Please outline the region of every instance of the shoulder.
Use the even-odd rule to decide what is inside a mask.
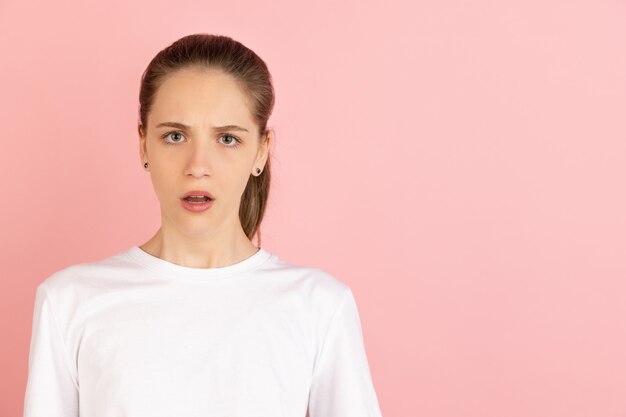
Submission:
[[[55,271],[50,274],[38,284],[37,291],[44,291],[48,297],[61,301],[68,296],[75,295],[89,288],[95,288],[103,286],[103,278],[115,276],[124,276],[124,272],[128,270],[129,264],[127,260],[119,252],[111,256],[98,259],[91,261],[73,264],[62,268]]]
[[[298,290],[298,292],[316,304],[321,304],[327,309],[338,305],[344,298],[347,294],[351,294],[351,289],[348,283],[341,278],[325,269],[313,266],[294,263],[275,256],[274,262],[268,265],[269,271],[274,277]]]

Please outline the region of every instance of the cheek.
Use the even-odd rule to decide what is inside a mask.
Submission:
[[[154,152],[152,157],[153,165],[151,172],[153,185],[160,199],[170,200],[179,193],[183,193],[187,187],[191,187],[195,184],[201,184],[207,187],[226,200],[238,200],[244,191],[251,174],[249,161],[241,156],[231,154],[218,148],[216,152],[224,152],[207,163],[208,175],[205,179],[193,178],[184,174],[186,161],[184,153],[177,155],[170,153]]]
[[[152,171],[152,181],[156,192],[161,196],[165,197],[173,193],[179,192],[180,190],[176,189],[181,187],[183,182],[179,178],[171,167],[164,168],[160,168]]]

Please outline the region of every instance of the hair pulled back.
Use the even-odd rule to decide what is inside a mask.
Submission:
[[[271,76],[265,62],[255,53],[241,43],[227,36],[202,33],[198,33],[182,37],[158,53],[151,61],[142,75],[139,97],[139,131],[146,132],[148,115],[152,107],[157,91],[168,75],[178,70],[192,66],[197,66],[209,69],[218,69],[234,77],[240,84],[247,96],[252,116],[256,123],[260,138],[264,139],[268,132],[267,123],[274,106],[274,92]],[[257,234],[259,247],[261,245],[260,226],[266,208],[270,187],[270,158],[269,156],[260,176],[250,176],[240,201],[239,217],[243,229],[250,241]]]

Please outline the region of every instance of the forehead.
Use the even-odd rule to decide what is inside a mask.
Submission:
[[[184,68],[168,75],[158,89],[153,102],[150,117],[154,122],[175,121],[192,125],[196,124],[205,123],[216,125],[233,124],[246,125],[251,127],[254,123],[249,106],[249,99],[235,78],[230,75],[215,69],[193,68]]]

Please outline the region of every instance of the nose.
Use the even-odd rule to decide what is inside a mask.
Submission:
[[[185,175],[190,175],[199,178],[210,175],[210,160],[212,156],[209,140],[206,138],[201,138],[196,140],[188,147],[189,151],[185,168]]]

